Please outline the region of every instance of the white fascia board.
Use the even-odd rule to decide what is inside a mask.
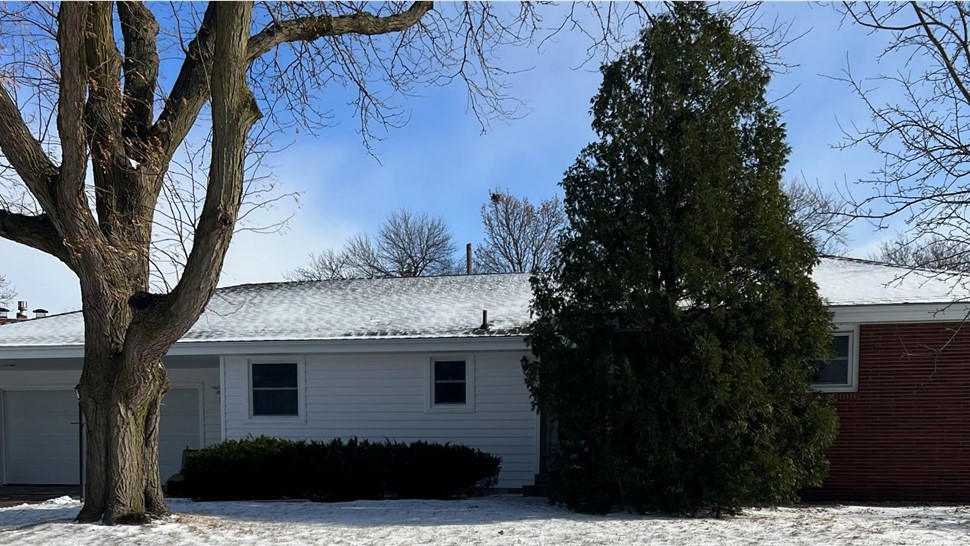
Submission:
[[[13,359],[49,359],[72,358],[83,358],[84,354],[83,346],[75,345],[43,346],[24,346],[0,347],[0,360]]]
[[[490,337],[379,339],[358,339],[311,341],[204,341],[178,342],[166,353],[171,356],[215,355],[220,356],[274,354],[376,354],[417,352],[430,353],[497,351],[528,351],[523,336]],[[83,346],[70,345],[66,346],[34,346],[0,347],[0,360],[15,359],[83,358]]]
[[[418,352],[425,353],[448,352],[503,351],[521,351],[527,349],[523,336],[510,336],[510,337],[390,339],[303,341],[245,341],[223,342],[179,342],[167,354],[172,355],[248,355],[271,354],[373,354]]]
[[[833,323],[838,324],[914,323],[937,322],[962,322],[970,316],[970,303],[944,303],[898,304],[832,306],[828,308],[833,312]]]

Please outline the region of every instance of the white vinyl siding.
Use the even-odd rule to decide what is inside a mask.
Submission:
[[[300,420],[263,422],[249,418],[248,357],[224,357],[225,399],[225,435],[228,440],[263,435],[297,439],[359,438],[380,441],[387,439],[403,442],[424,441],[468,445],[502,457],[502,470],[498,486],[511,488],[531,484],[537,471],[537,417],[531,406],[521,367],[522,352],[479,353],[462,356],[467,362],[468,380],[473,383],[474,413],[428,412],[430,381],[429,364],[435,356],[427,354],[335,355],[304,355],[305,418]],[[445,355],[442,360],[455,360]]]

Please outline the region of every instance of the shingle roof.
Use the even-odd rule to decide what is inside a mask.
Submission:
[[[532,295],[528,274],[505,274],[388,279],[252,284],[219,289],[201,318],[183,338],[181,342],[222,341],[304,341],[354,339],[444,338],[521,335],[530,320],[529,307]],[[936,272],[916,270],[854,259],[824,258],[812,275],[823,297],[831,306],[936,303],[970,300],[970,292],[965,284],[970,278]],[[82,345],[84,339],[81,312],[74,312],[0,326],[0,347]],[[481,330],[482,310],[487,310],[490,328]]]
[[[500,274],[386,279],[250,284],[219,289],[202,316],[181,341],[266,341],[506,336],[518,334],[529,321],[530,284],[528,274]],[[48,345],[50,346],[83,344],[83,320],[80,312],[72,312],[3,326],[0,330],[0,346]],[[483,309],[488,311],[489,329],[481,330]]]

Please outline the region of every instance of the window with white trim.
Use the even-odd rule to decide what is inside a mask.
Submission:
[[[856,391],[857,363],[857,355],[855,347],[856,337],[854,332],[835,332],[832,339],[832,350],[829,358],[824,360],[818,360],[819,368],[812,382],[812,387],[820,391],[837,392]]]
[[[294,417],[299,416],[300,397],[299,392],[299,364],[295,362],[250,362],[251,411],[252,417]]]
[[[474,412],[474,366],[471,358],[459,356],[431,357],[428,376],[428,405],[431,412]]]

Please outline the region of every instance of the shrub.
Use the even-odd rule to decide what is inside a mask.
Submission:
[[[185,492],[198,500],[248,500],[290,498],[303,498],[326,501],[346,501],[359,499],[406,498],[445,498],[474,493],[495,485],[500,468],[500,458],[466,446],[420,442],[409,444],[388,441],[374,443],[367,441],[335,439],[329,442],[287,440],[262,436],[238,440],[230,440],[198,451],[187,457],[183,471]]]

